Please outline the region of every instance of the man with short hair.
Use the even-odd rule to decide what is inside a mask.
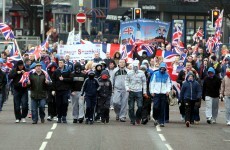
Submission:
[[[45,107],[47,95],[47,88],[46,86],[50,83],[48,79],[47,80],[47,75],[42,71],[40,62],[35,65],[35,72],[32,72],[29,77],[29,79],[27,83],[27,86],[30,87],[31,94],[31,98],[32,118],[33,121],[32,124],[37,124],[38,120],[38,107],[39,109],[39,113],[41,121],[41,123],[44,123],[45,121]]]
[[[95,63],[99,63],[99,62],[103,60],[101,59],[100,56],[98,52],[95,52],[93,62]]]
[[[72,71],[73,73],[74,67],[74,66],[72,62],[70,62],[70,56],[71,55],[67,54],[65,56],[65,64],[71,73]]]
[[[57,123],[61,123],[61,120],[63,123],[67,123],[66,116],[67,116],[68,102],[69,104],[68,100],[70,97],[70,87],[72,80],[70,77],[70,73],[69,69],[65,66],[65,61],[64,59],[60,59],[58,63],[59,68],[54,72],[53,77],[53,82],[55,90],[56,98],[57,116],[58,118]],[[55,91],[51,92],[54,93],[54,92]]]

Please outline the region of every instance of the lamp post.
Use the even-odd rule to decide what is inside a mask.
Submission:
[[[46,40],[45,39],[45,5],[44,0],[41,0],[41,3],[43,7],[43,15],[42,28],[43,28],[42,33],[42,41]]]
[[[2,22],[5,23],[5,7],[6,3],[5,0],[3,0],[2,3]]]

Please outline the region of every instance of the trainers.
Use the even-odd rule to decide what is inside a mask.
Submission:
[[[48,116],[47,119],[48,121],[52,121],[52,117],[50,116]]]
[[[156,120],[154,120],[154,124],[155,126],[159,125],[158,121]]]
[[[140,125],[141,122],[138,118],[136,121],[137,125]]]
[[[62,117],[62,121],[63,123],[67,123],[66,117]]]
[[[58,118],[57,121],[57,123],[61,123],[61,118]]]
[[[87,120],[86,118],[85,124],[88,124],[89,122],[88,118]]]
[[[33,121],[32,124],[37,124],[37,121]]]
[[[23,119],[22,117],[21,122],[26,123],[26,121],[24,117]]]
[[[45,119],[43,118],[41,118],[41,123],[45,123]]]
[[[108,124],[109,123],[109,119],[106,119],[106,123]]]
[[[79,121],[77,119],[73,119],[73,123],[77,123]]]
[[[212,124],[216,124],[216,120],[214,119],[212,119],[211,122]]]
[[[28,114],[28,118],[32,118],[32,114],[30,114],[32,113]]]
[[[230,126],[230,121],[226,124],[229,126]]]
[[[211,124],[211,119],[208,119],[207,122],[209,124]]]
[[[199,123],[199,121],[194,121],[194,124],[198,125]]]
[[[160,127],[164,127],[166,126],[162,123],[161,125],[160,123]]]
[[[143,118],[141,124],[146,125],[148,122],[148,118],[145,118],[144,120]]]
[[[90,125],[92,125],[94,123],[92,119],[90,119]]]
[[[120,118],[120,122],[125,122],[127,121],[123,118]]]
[[[84,118],[80,118],[78,119],[79,123],[83,123]]]
[[[189,127],[190,126],[190,122],[188,121],[186,121],[186,126]]]
[[[119,120],[119,116],[117,114],[116,118],[117,122]]]
[[[15,123],[19,123],[21,121],[18,119],[16,119]]]

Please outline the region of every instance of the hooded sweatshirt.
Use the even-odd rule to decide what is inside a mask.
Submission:
[[[150,84],[149,86],[151,95],[152,94],[165,94],[170,92],[172,85],[171,80],[167,72],[165,71],[166,72],[162,74],[160,71],[161,70],[159,70],[155,72],[152,76],[150,80]],[[160,69],[163,68],[167,69],[166,68],[166,64],[165,63],[161,63],[160,65]]]
[[[185,101],[188,100],[199,100],[197,99],[201,98],[202,94],[201,87],[199,83],[195,80],[195,77],[193,73],[188,73],[186,80],[183,84],[181,90],[180,97],[180,101],[185,100]],[[193,77],[193,81],[188,81],[188,79],[191,74]]]
[[[74,71],[71,73],[70,77],[71,77],[73,82],[72,83],[71,87],[71,91],[81,91],[82,86],[86,77],[86,75],[82,73],[82,68],[81,64],[77,62],[74,67]]]
[[[208,70],[208,72],[210,72],[214,73],[214,75],[215,76],[211,77],[209,75],[204,79],[203,88],[203,93],[202,97],[204,100],[206,95],[207,96],[215,98],[219,97],[221,83],[221,79],[215,75],[215,72],[214,68],[210,67]]]
[[[109,78],[110,77],[108,72],[109,71],[106,70],[102,71],[101,76],[98,80],[100,85],[100,89],[98,93],[98,96],[101,97],[105,98],[106,97],[111,97],[112,93],[112,84]],[[102,77],[103,75],[107,75],[108,79],[103,79]]]

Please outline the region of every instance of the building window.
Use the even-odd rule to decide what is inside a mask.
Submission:
[[[172,15],[172,19],[178,19],[178,15]]]

